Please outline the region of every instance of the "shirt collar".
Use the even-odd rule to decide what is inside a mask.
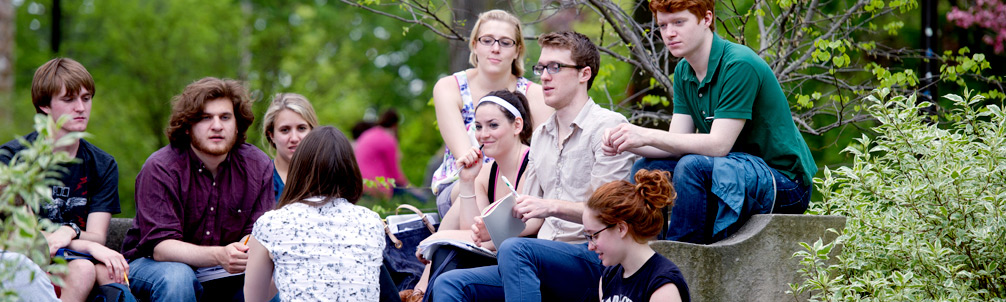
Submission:
[[[570,126],[580,127],[590,115],[589,113],[594,106],[598,106],[592,99],[588,97],[588,99],[582,107],[581,110],[571,123]],[[556,133],[556,128],[558,125],[557,114],[553,113],[543,125],[545,132],[552,133]]]
[[[571,124],[571,126],[575,126],[579,128],[583,128],[582,126],[587,120],[590,116],[590,112],[591,112],[593,108],[599,106],[591,99],[593,98],[588,98],[587,102],[583,106],[578,114],[574,119]]]
[[[706,76],[700,84],[704,85],[710,82],[713,74],[715,74],[717,70],[725,49],[726,43],[724,39],[714,32],[713,35],[712,42],[708,59],[707,66]],[[681,75],[681,80],[694,82],[698,82],[694,69],[689,67],[684,74]]]

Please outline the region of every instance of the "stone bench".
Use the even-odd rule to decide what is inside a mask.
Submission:
[[[714,244],[704,245],[662,240],[650,242],[650,246],[657,252],[672,260],[682,272],[688,284],[692,301],[793,301],[795,297],[785,292],[790,289],[788,284],[801,282],[799,259],[791,257],[794,253],[804,249],[798,244],[803,241],[811,244],[823,237],[826,243],[834,239],[837,235],[826,230],[830,228],[840,231],[845,228],[846,218],[841,216],[761,214],[754,216],[732,236]],[[832,255],[837,255],[840,249],[832,249]],[[806,296],[798,299],[805,300]]]
[[[126,233],[132,226],[133,222],[133,218],[112,218],[108,227],[106,238],[105,246],[116,251],[122,252],[120,249]]]
[[[793,254],[803,249],[798,242],[812,243],[823,237],[827,243],[836,237],[826,229],[843,230],[846,220],[843,216],[762,214],[754,216],[731,237],[709,245],[701,245],[671,241],[654,241],[649,244],[654,250],[670,259],[679,267],[687,281],[693,301],[792,301],[794,297],[786,293],[789,283],[800,282],[799,269],[799,259],[792,258]],[[127,230],[132,227],[133,218],[113,218],[110,223],[105,245],[114,250],[119,250]],[[833,249],[832,254],[836,254],[841,250]]]

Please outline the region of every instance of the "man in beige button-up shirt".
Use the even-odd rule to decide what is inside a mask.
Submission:
[[[597,255],[589,250],[582,234],[581,218],[585,202],[598,187],[607,182],[626,179],[634,158],[629,152],[607,157],[601,148],[604,129],[626,122],[626,117],[596,105],[587,94],[599,64],[599,51],[586,36],[573,32],[543,34],[538,40],[542,50],[537,64],[532,69],[540,78],[546,104],[557,111],[534,131],[531,144],[530,161],[524,195],[519,196],[513,212],[523,218],[531,229],[538,229],[538,239],[512,238],[504,241],[498,249],[498,266],[453,270],[439,276],[430,289],[435,301],[471,301],[480,300],[533,301],[596,301],[602,266]]]

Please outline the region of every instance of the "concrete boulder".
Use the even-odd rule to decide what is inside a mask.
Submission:
[[[649,243],[653,249],[671,260],[680,268],[688,284],[692,301],[794,301],[794,296],[785,292],[790,289],[788,284],[801,282],[799,260],[791,256],[802,249],[800,242],[813,243],[822,237],[827,244],[837,236],[826,229],[843,230],[846,222],[845,217],[837,216],[762,214],[755,215],[734,235],[716,243],[704,245],[662,240]],[[832,256],[837,255],[841,249],[832,249]],[[806,300],[805,296],[796,300]]]

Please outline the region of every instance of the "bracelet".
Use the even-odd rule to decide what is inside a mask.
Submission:
[[[474,193],[470,195],[463,195],[459,194],[458,197],[461,198],[467,199],[471,198],[475,198],[477,196]]]

